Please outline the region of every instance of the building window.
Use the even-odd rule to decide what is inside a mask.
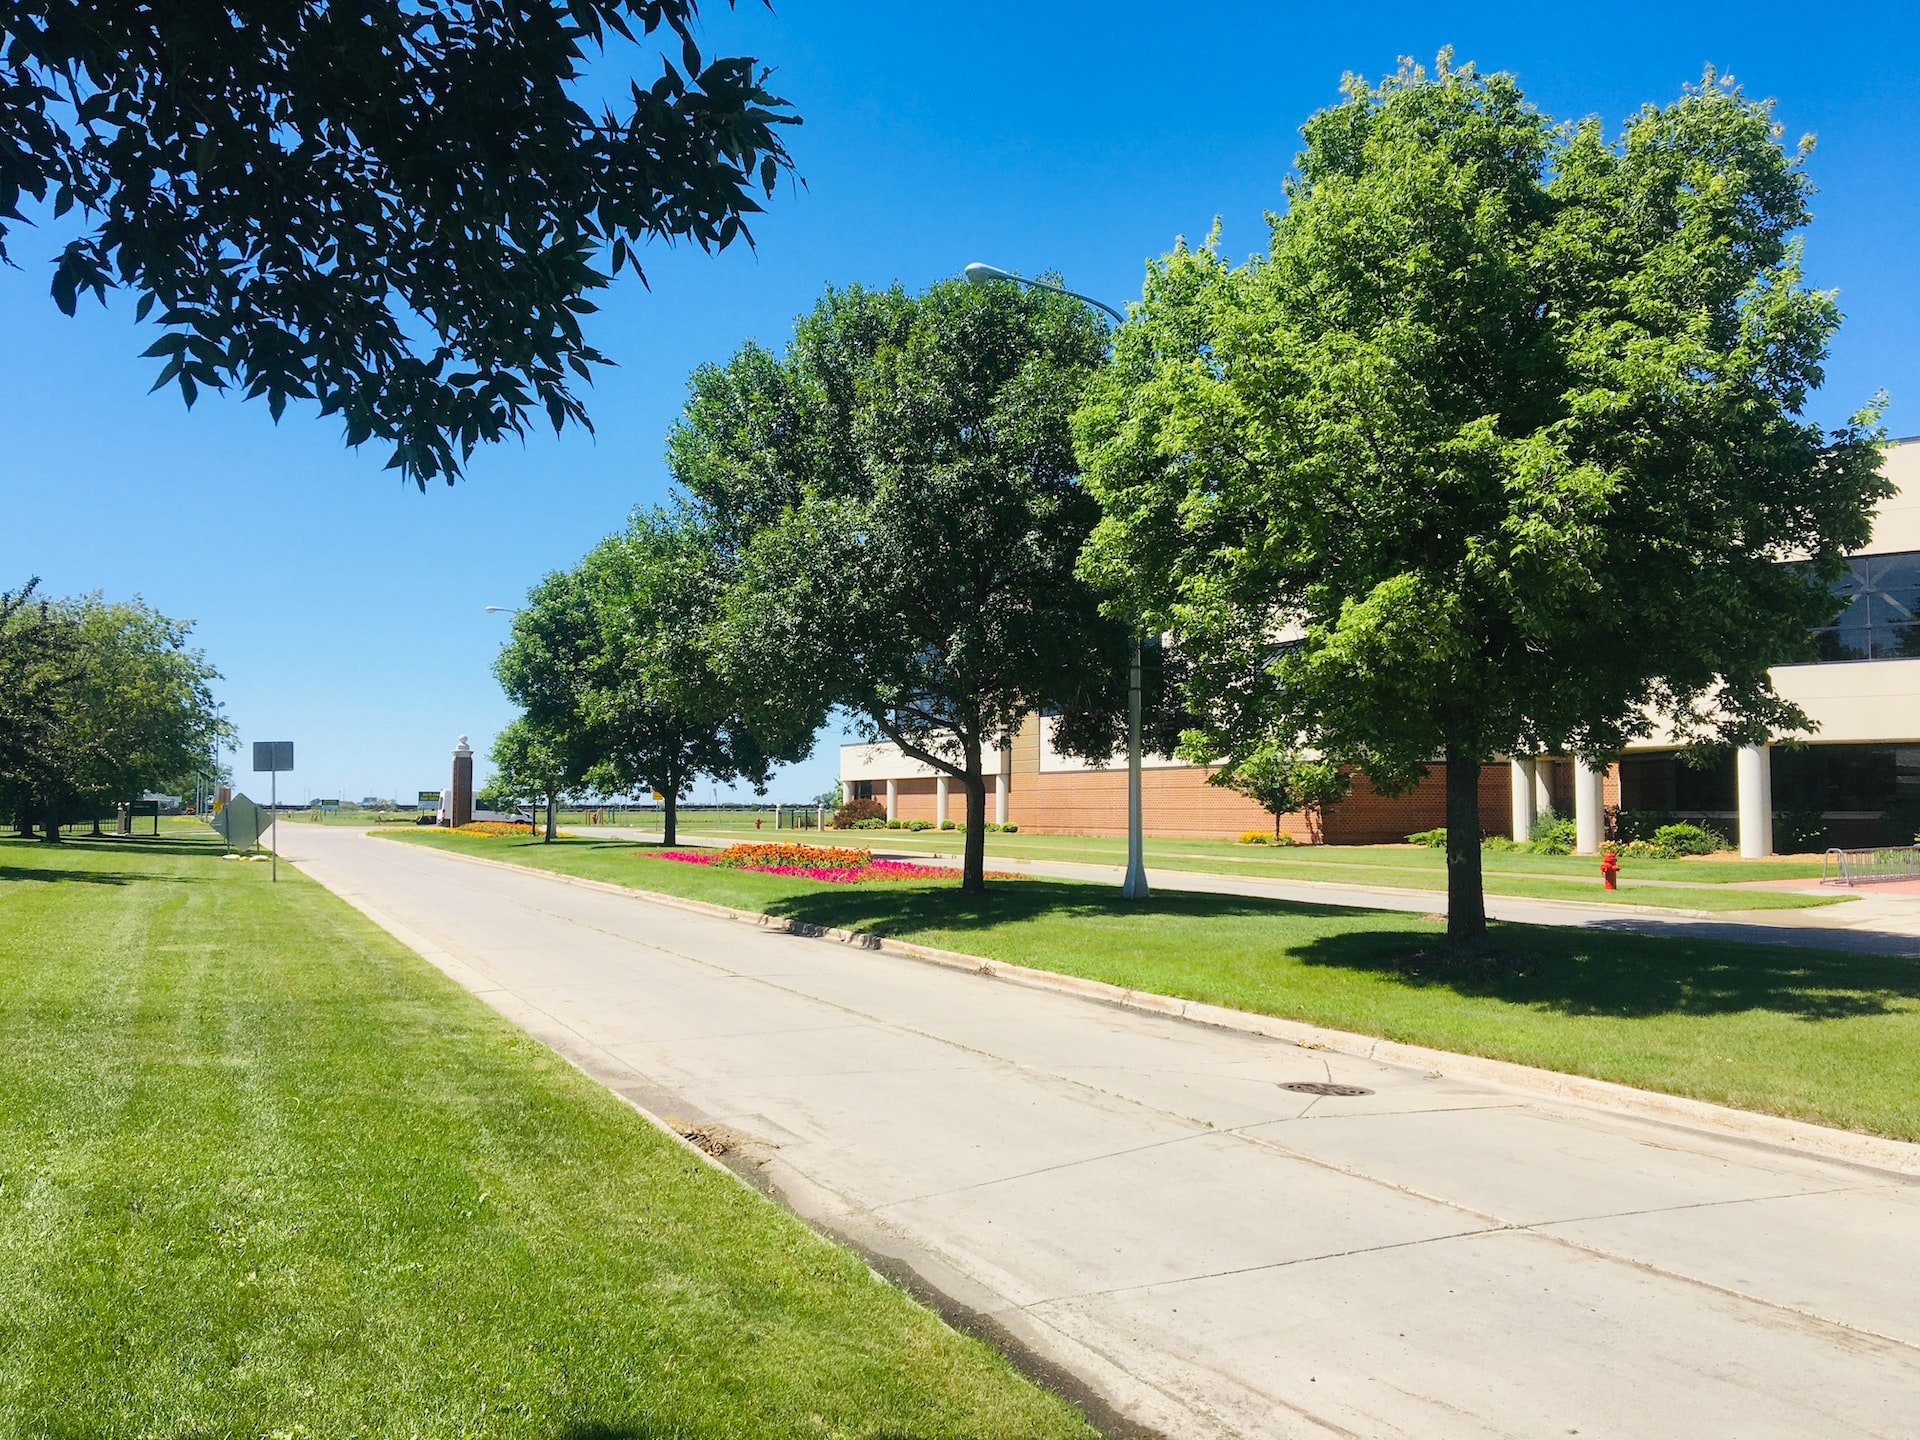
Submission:
[[[1834,624],[1814,632],[1817,663],[1908,658],[1920,658],[1920,627],[1914,614],[1920,607],[1920,551],[1851,557],[1848,572],[1834,583],[1833,592],[1847,603]]]
[[[851,787],[851,798],[857,800],[869,800],[873,798],[874,785],[872,781],[853,781]]]

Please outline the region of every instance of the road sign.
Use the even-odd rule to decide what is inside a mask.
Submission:
[[[291,772],[294,768],[293,741],[256,741],[253,745],[253,770],[257,773],[272,773]]]
[[[324,811],[338,812],[342,802],[337,798],[322,798],[312,800],[310,804]]]
[[[232,848],[241,849],[252,847],[274,822],[273,815],[255,804],[243,794],[237,794],[208,821]]]
[[[438,806],[442,798],[442,792],[438,790],[420,790],[417,796],[417,804],[424,807],[429,805]]]

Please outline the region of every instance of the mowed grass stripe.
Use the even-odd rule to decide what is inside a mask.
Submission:
[[[220,860],[216,845],[167,840],[41,847],[0,841],[0,1427],[0,1433],[37,1436],[215,1437],[281,1434],[449,1437],[1087,1436],[1072,1408],[874,1277],[858,1259],[695,1157],[296,871]]]
[[[1166,994],[1912,1140],[1920,1140],[1920,959],[1597,930],[1496,924],[1496,961],[1461,969],[1444,963],[1441,920],[1411,914],[1162,889],[1146,902],[1122,901],[1115,886],[1033,878],[992,883],[985,897],[962,896],[955,881],[842,885],[665,861],[633,841],[487,839],[423,830],[398,839],[824,925],[867,932]]]

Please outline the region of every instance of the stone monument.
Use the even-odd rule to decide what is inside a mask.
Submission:
[[[447,799],[448,824],[455,828],[469,824],[473,816],[473,754],[466,735],[461,735],[452,753],[451,779]]]

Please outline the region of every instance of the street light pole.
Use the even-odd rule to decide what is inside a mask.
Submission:
[[[1121,890],[1123,899],[1147,899],[1150,893],[1144,866],[1142,789],[1141,785],[1142,717],[1142,640],[1139,623],[1134,623],[1130,640],[1128,723],[1128,860]],[[1002,281],[1072,297],[1105,313],[1124,325],[1126,317],[1119,310],[1091,297],[1045,282],[1029,279],[978,261],[964,267],[965,278],[972,284],[988,284]]]

